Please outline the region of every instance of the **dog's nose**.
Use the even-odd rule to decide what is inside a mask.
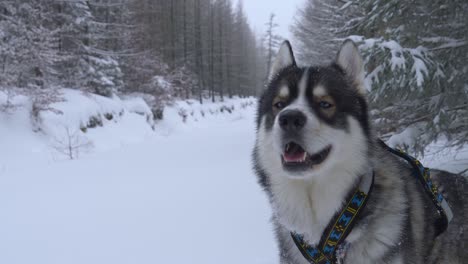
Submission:
[[[301,112],[297,110],[287,110],[283,112],[282,112],[279,117],[279,121],[280,127],[284,130],[288,132],[295,132],[300,130],[305,126],[307,119],[307,117]]]

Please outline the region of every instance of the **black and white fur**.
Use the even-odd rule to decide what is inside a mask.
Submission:
[[[442,172],[432,172],[438,182],[444,182],[455,216],[448,230],[436,239],[434,224],[436,213],[432,203],[419,182],[411,176],[411,170],[408,165],[380,147],[370,125],[367,106],[363,62],[353,41],[346,41],[332,64],[325,66],[297,67],[289,41],[283,44],[271,69],[267,88],[259,101],[257,121],[257,138],[253,155],[255,168],[260,183],[268,195],[274,213],[272,217],[279,245],[281,264],[308,264],[289,236],[292,231],[303,234],[308,244],[317,244],[330,220],[343,205],[345,197],[357,182],[360,176],[373,169],[375,175],[375,185],[367,205],[346,241],[350,246],[346,253],[345,264],[387,263],[391,264],[414,263],[468,263],[468,205],[461,197],[468,192],[466,179]],[[292,163],[285,162],[285,147],[291,141],[301,146],[305,154],[304,162]]]

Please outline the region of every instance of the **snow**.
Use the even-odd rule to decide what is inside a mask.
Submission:
[[[179,102],[166,109],[164,121],[157,123],[154,129],[140,113],[149,111],[140,99],[129,100],[111,99],[64,90],[64,97],[68,100],[54,105],[64,114],[45,113],[42,117],[42,132],[33,133],[26,97],[14,98],[25,103],[12,114],[0,113],[0,225],[0,263],[19,264],[34,264],[171,263],[278,263],[276,246],[269,218],[271,214],[266,197],[261,190],[251,169],[250,151],[254,143],[254,99],[237,99],[202,106],[193,101]],[[63,123],[76,129],[91,116],[121,112],[125,114],[81,134],[94,143],[94,147],[78,159],[70,161],[56,153],[50,144],[51,138],[57,135]],[[184,123],[179,113],[182,108],[189,113]],[[236,109],[230,114],[225,110],[232,106]],[[200,111],[206,111],[204,119]]]
[[[445,139],[441,139],[436,142],[431,144],[426,148],[425,153],[425,157],[421,160],[423,164],[427,164],[431,166],[430,167],[449,171],[453,173],[458,173],[465,172],[464,174],[468,177],[468,172],[466,171],[468,168],[468,145],[460,149],[454,148],[447,148],[447,142]]]
[[[405,69],[405,63],[406,61],[403,55],[404,49],[395,41],[391,40],[389,41],[384,41],[381,46],[390,50],[391,54],[390,64],[391,66],[391,70],[393,71],[399,68]]]
[[[410,51],[414,60],[412,71],[415,74],[416,80],[418,87],[422,87],[424,80],[429,74],[429,72],[425,62],[422,59],[424,56],[422,52],[426,50],[422,47],[419,47],[415,49],[410,49]]]
[[[60,91],[65,101],[52,105],[58,112],[41,113],[40,131],[35,132],[30,113],[31,107],[30,99],[24,96],[11,97],[16,109],[0,113],[0,236],[0,263],[17,264],[103,264],[188,263],[199,264],[237,263],[270,264],[279,262],[267,198],[257,183],[251,168],[251,152],[254,142],[255,98],[235,98],[221,102],[201,104],[195,100],[179,101],[165,109],[164,120],[153,123],[147,119],[152,116],[150,108],[142,98],[107,98],[65,89]],[[434,145],[423,161],[425,165],[452,170],[467,168],[468,150],[440,152]],[[54,143],[64,139],[65,128],[73,129],[83,140],[91,143],[91,147],[80,152],[77,159],[71,160],[56,150]],[[81,129],[92,117],[110,114],[114,116],[112,120],[102,118],[102,126],[87,129],[85,134]],[[391,140],[404,141],[411,136],[411,131],[406,131]],[[8,96],[0,90],[0,107]],[[452,163],[454,155],[458,164]]]
[[[390,147],[395,148],[401,146],[405,146],[410,147],[414,145],[415,143],[416,137],[420,135],[421,133],[420,134],[421,127],[417,125],[413,125],[406,128],[406,129],[399,133],[392,136],[387,142],[387,143]]]
[[[397,42],[393,40],[386,40],[383,38],[366,38],[362,36],[353,35],[346,38],[358,43],[360,51],[367,52],[375,47],[383,50],[387,50],[390,52],[390,56],[386,61],[392,72],[401,69],[405,71],[408,63],[407,56],[410,56],[411,60],[413,60],[411,70],[417,85],[421,90],[422,88],[426,77],[429,75],[428,64],[432,63],[426,55],[427,49],[421,46],[414,48],[404,48]],[[370,88],[372,83],[379,82],[379,76],[384,69],[384,65],[378,65],[366,77],[366,86]],[[436,73],[437,76],[443,75],[443,72],[439,69]],[[369,64],[369,61],[365,62]]]
[[[384,67],[383,65],[379,65],[370,73],[366,76],[365,81],[365,86],[367,90],[367,91],[371,92],[372,87],[372,83],[376,83],[380,82],[379,77],[379,76],[384,69]]]
[[[152,111],[148,105],[142,98],[138,97],[134,97],[124,101],[125,108],[129,111],[143,116],[147,116],[151,118],[153,117]]]
[[[155,85],[166,91],[169,91],[172,86],[173,85],[169,82],[168,82],[166,77],[162,76],[156,76],[151,80],[151,84],[152,82],[154,86]]]
[[[451,48],[455,48],[464,46],[468,44],[468,41],[467,41],[459,40],[461,41],[456,41],[447,43],[439,46],[439,47],[434,48],[431,50],[437,50]]]
[[[30,111],[31,105],[27,98],[23,96],[16,96],[10,100],[15,105],[15,109],[10,109],[6,111],[0,111],[0,177],[8,164],[22,166],[27,163],[28,160],[24,160],[25,155],[29,154],[33,156],[42,155],[45,149],[45,138],[38,134],[32,133],[33,127],[30,118]],[[0,91],[0,106],[6,102],[6,94]]]
[[[339,11],[343,11],[344,10],[353,4],[353,2],[352,1],[348,1],[350,2],[346,2],[340,9],[339,7]]]
[[[127,100],[122,100],[117,97],[111,99],[97,95],[69,89],[63,89],[59,91],[64,101],[50,105],[60,113],[50,111],[41,112],[39,128],[45,135],[48,141],[48,145],[55,149],[63,142],[67,141],[68,133],[82,138],[81,143],[89,142],[95,151],[108,151],[129,144],[141,141],[155,133],[151,127],[154,125],[151,111],[144,101],[136,98]],[[54,159],[62,159],[61,154],[54,151],[47,150],[49,155]],[[79,156],[86,154],[91,150],[84,148],[75,153]],[[99,129],[93,128],[95,126],[99,127]],[[81,132],[86,129],[86,133]]]
[[[443,49],[450,48],[454,48],[466,45],[468,44],[468,41],[467,41],[463,39],[457,39],[448,37],[444,37],[438,36],[440,37],[427,37],[421,38],[422,41],[431,43],[436,44],[441,44],[441,45],[432,49],[433,50]]]
[[[362,36],[355,35],[351,35],[346,38],[347,39],[349,39],[356,43],[360,43],[359,46],[359,48],[363,50],[371,48],[383,40],[382,38],[366,38]]]
[[[97,95],[69,89],[63,89],[58,92],[63,96],[63,101],[51,105],[51,107],[62,113],[60,115],[50,111],[40,113],[40,119],[43,120],[42,125],[42,129],[44,129],[47,134],[54,134],[54,129],[63,127],[64,126],[69,127],[74,130],[78,130],[83,126],[87,125],[92,116],[100,117],[106,113],[114,115],[118,117],[120,112],[121,113],[125,111],[121,102],[117,99],[112,99]]]
[[[437,141],[428,145],[424,151],[425,155],[421,159],[422,163],[427,167],[444,170],[457,174],[458,174],[464,171],[468,168],[468,145],[460,148],[447,147],[447,139],[442,138]],[[400,148],[405,146],[410,147],[414,145],[417,136],[421,135],[422,127],[415,125],[411,125],[400,133],[393,135],[387,142],[388,145],[394,148]]]

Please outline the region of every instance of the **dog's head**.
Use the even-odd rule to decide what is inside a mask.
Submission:
[[[349,173],[359,173],[363,168],[368,151],[367,142],[370,137],[370,132],[365,94],[363,62],[354,43],[347,40],[342,46],[335,61],[329,66],[297,67],[289,41],[283,44],[271,68],[268,87],[260,99],[257,120],[257,135],[256,158],[262,168],[271,174],[279,174],[293,179],[315,178],[325,176],[333,169],[341,168]]]

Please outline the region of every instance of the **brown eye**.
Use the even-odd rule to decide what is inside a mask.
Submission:
[[[278,109],[283,109],[286,105],[284,102],[280,101],[276,103],[275,102],[274,107],[276,107]]]
[[[333,106],[332,104],[326,101],[320,101],[319,103],[319,107],[326,110],[332,108]]]

